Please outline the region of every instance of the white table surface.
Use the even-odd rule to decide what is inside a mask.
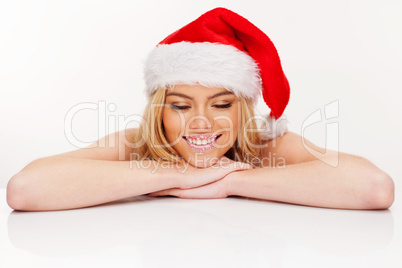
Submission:
[[[167,197],[152,198],[148,197],[137,197],[90,208],[51,212],[17,212],[10,209],[5,202],[6,194],[5,189],[0,189],[1,204],[0,211],[0,267],[7,267],[321,267],[402,267],[402,224],[401,203],[398,198],[391,209],[379,211],[358,211],[315,208],[234,197],[216,200],[190,200]]]

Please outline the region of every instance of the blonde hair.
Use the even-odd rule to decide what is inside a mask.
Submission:
[[[163,125],[162,118],[163,108],[165,104],[166,92],[166,88],[158,88],[150,97],[143,115],[144,120],[137,131],[135,138],[136,141],[142,141],[142,146],[133,147],[133,153],[137,156],[137,160],[146,159],[150,159],[158,161],[164,161],[179,162],[183,160],[176,151],[169,143],[166,138],[165,131]],[[251,129],[256,130],[257,126],[255,120],[249,120],[254,118],[254,106],[250,100],[243,97],[239,97],[241,104],[241,118],[239,127],[238,136],[234,144],[224,155],[233,160],[248,163],[258,168],[261,164],[260,158],[261,152],[260,146],[254,145],[262,145],[263,141],[260,135],[257,131],[248,131]]]

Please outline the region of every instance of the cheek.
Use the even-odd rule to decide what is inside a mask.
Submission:
[[[239,113],[239,109],[233,109],[225,115],[225,117],[221,120],[219,120],[219,125],[231,131],[232,133],[237,134],[239,125],[240,125],[240,121],[241,116]]]
[[[239,101],[237,106],[234,110],[231,116],[232,116],[233,126],[235,133],[239,132],[238,131],[238,129],[241,124],[241,116],[242,118],[241,111],[242,111],[241,106],[241,102]]]
[[[240,120],[241,116],[239,112],[241,110],[235,109],[237,110],[233,112],[231,116],[233,124],[234,131],[237,132],[238,130],[238,128],[240,124]]]
[[[178,136],[180,135],[181,127],[182,123],[182,119],[178,113],[174,111],[164,110],[162,114],[162,118],[165,131],[168,140],[170,141],[174,139]]]

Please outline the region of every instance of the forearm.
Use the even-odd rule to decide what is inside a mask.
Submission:
[[[339,163],[337,167],[333,167],[320,160],[291,165],[281,168],[263,168],[238,172],[238,176],[234,176],[229,185],[229,194],[234,195],[312,206],[335,208],[356,209],[378,209],[387,208],[392,204],[394,196],[394,186],[391,178],[367,160],[360,157],[345,154],[339,155]]]
[[[144,194],[176,186],[169,169],[156,169],[157,165],[139,165],[140,162],[131,161],[109,161],[62,157],[48,157],[34,161],[17,174],[9,181],[7,189],[7,200],[12,208],[23,210],[55,210],[76,208],[90,206],[125,198]]]

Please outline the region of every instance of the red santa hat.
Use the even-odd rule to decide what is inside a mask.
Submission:
[[[250,99],[255,103],[261,93],[265,102],[271,110],[270,117],[275,120],[281,117],[288,103],[290,90],[288,81],[282,69],[280,59],[274,45],[267,35],[246,19],[235,13],[225,8],[216,8],[204,14],[194,21],[173,33],[160,42],[150,53],[145,63],[145,70],[146,92],[148,96],[161,87],[179,84],[198,84],[209,87],[221,87],[233,92],[238,96],[242,96]]]

